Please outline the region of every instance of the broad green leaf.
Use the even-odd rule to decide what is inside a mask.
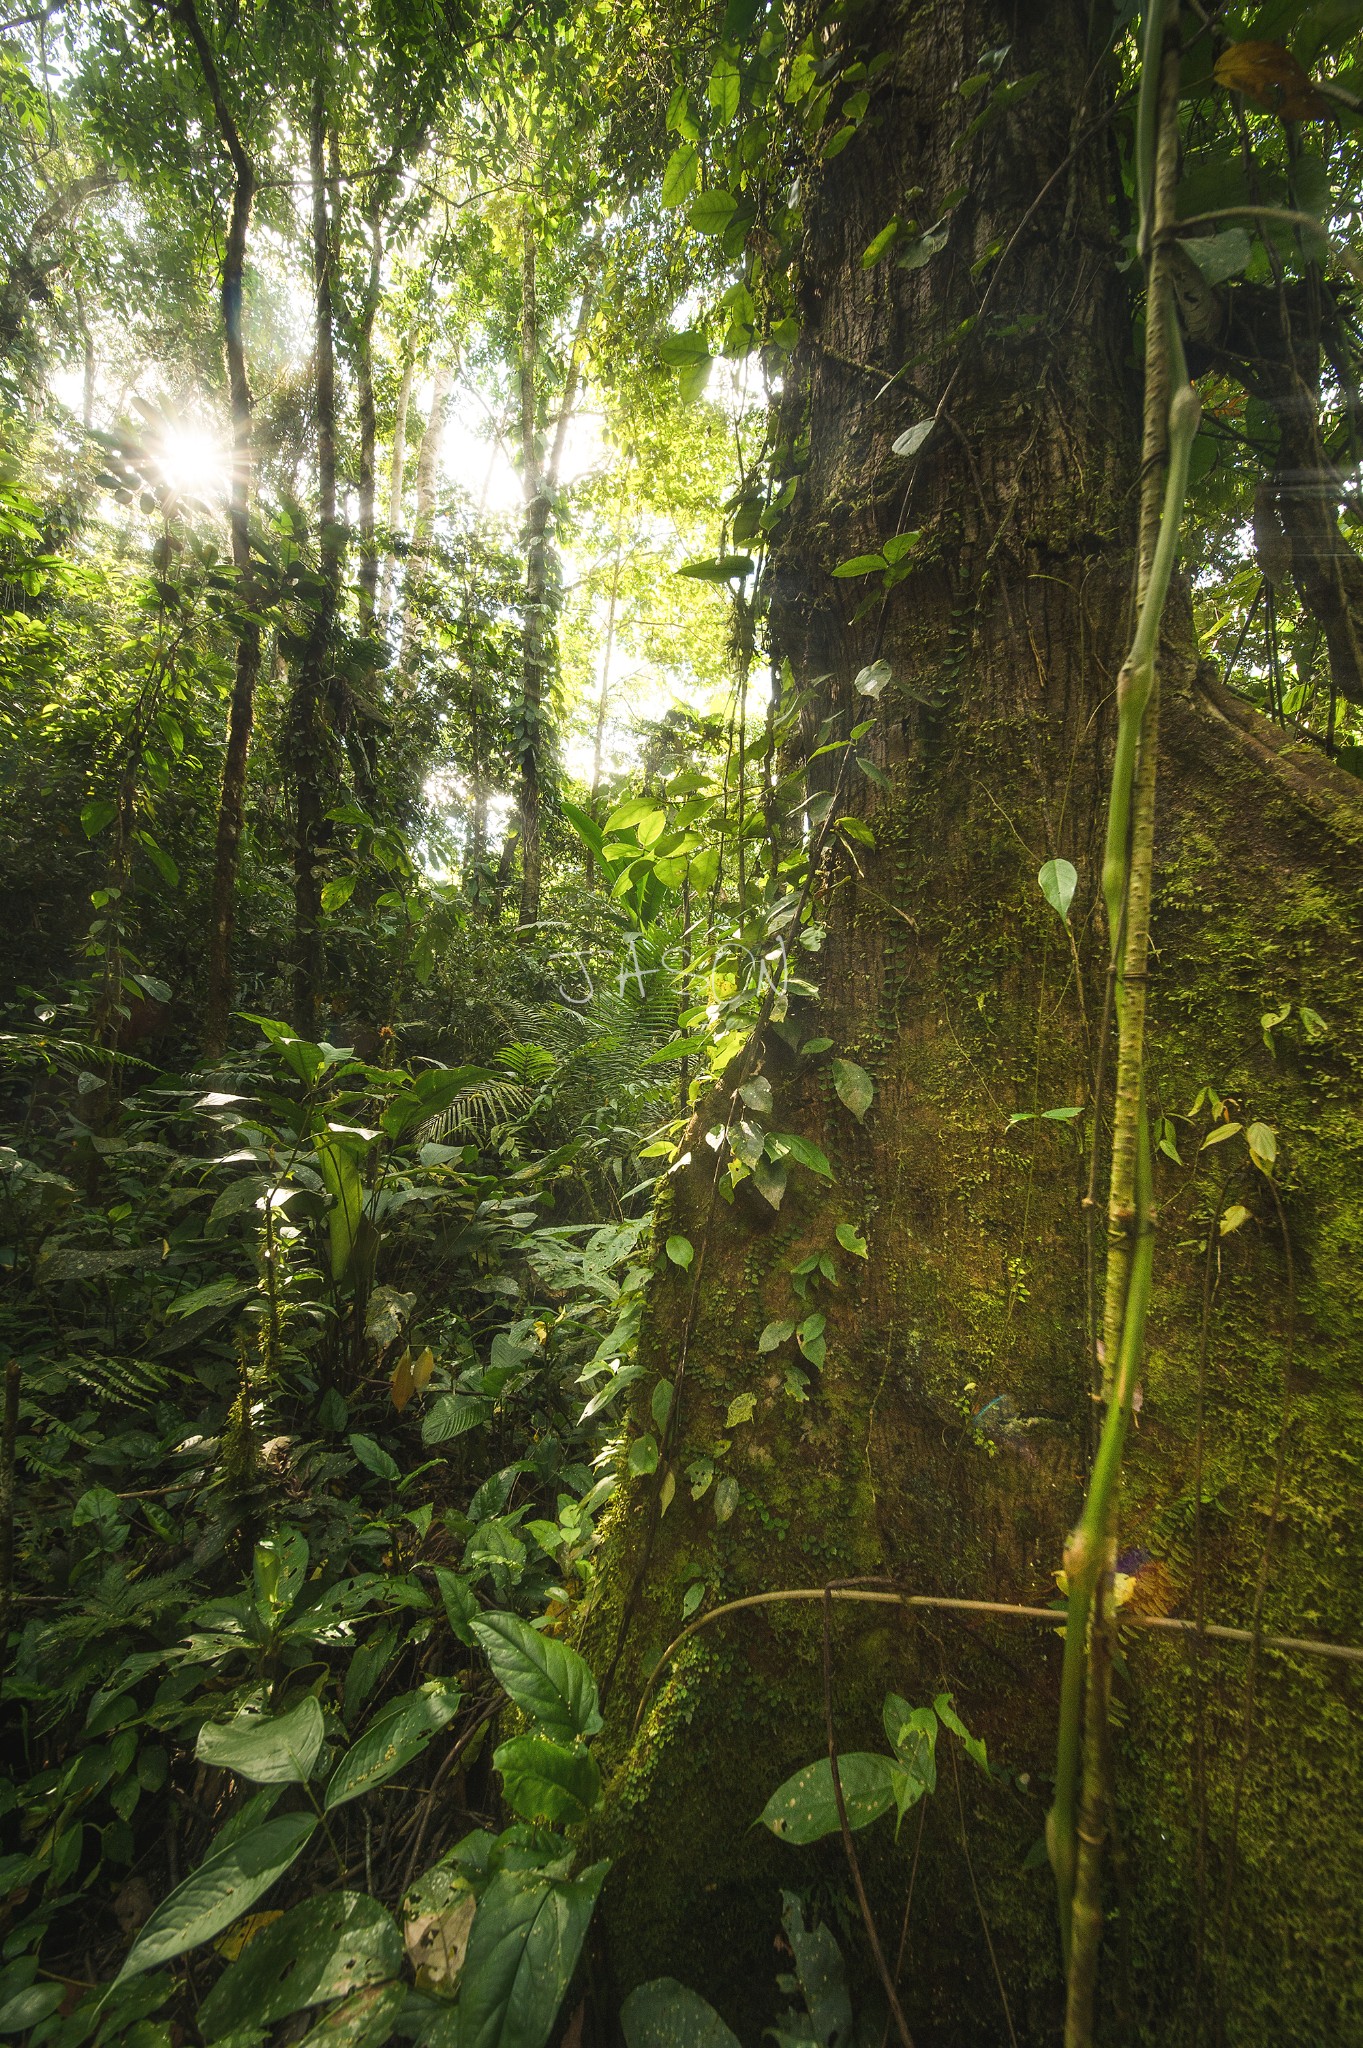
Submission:
[[[474,1918],[463,1970],[459,2009],[459,2048],[544,2048],[576,1965],[608,1863],[602,1860],[573,1880],[547,1879],[536,1871],[499,1870],[483,1893]]]
[[[793,1843],[808,1844],[840,1829],[829,1760],[825,1757],[797,1772],[774,1793],[758,1818],[777,1836]],[[895,1800],[891,1782],[892,1758],[876,1753],[852,1752],[839,1757],[839,1775],[850,1828],[855,1830],[865,1826],[889,1809]]]
[[[495,1403],[490,1399],[480,1396],[450,1393],[438,1397],[423,1419],[421,1433],[423,1444],[433,1445],[450,1440],[487,1423],[495,1413]]]
[[[770,1081],[766,1076],[758,1075],[740,1085],[738,1092],[745,1105],[759,1115],[769,1114],[773,1106],[773,1094]]]
[[[371,1985],[354,1992],[317,2022],[297,2048],[385,2048],[408,1999],[409,1987],[404,1981]]]
[[[1250,1219],[1250,1210],[1242,1204],[1236,1204],[1227,1208],[1221,1216],[1219,1224],[1219,1235],[1226,1236],[1237,1230]]]
[[[437,1680],[393,1702],[338,1761],[326,1788],[325,1807],[328,1812],[378,1785],[409,1763],[455,1715],[462,1696],[454,1681]]]
[[[692,1244],[688,1238],[680,1234],[672,1234],[666,1241],[666,1256],[672,1263],[684,1269],[691,1265],[694,1255]]]
[[[697,1993],[667,1976],[638,1985],[625,1999],[618,2015],[628,2048],[739,2048],[738,2040],[711,2005]]]
[[[661,1378],[655,1386],[650,1397],[650,1412],[656,1427],[660,1434],[665,1431],[673,1400],[673,1387],[671,1382]]]
[[[502,1611],[475,1616],[470,1624],[489,1660],[493,1673],[515,1704],[551,1734],[565,1740],[598,1733],[603,1725],[599,1710],[596,1681],[584,1660],[573,1648],[534,1630],[520,1618]]]
[[[735,1396],[729,1405],[724,1426],[727,1430],[735,1428],[751,1421],[755,1412],[756,1396],[749,1392]]]
[[[854,678],[854,688],[857,694],[877,698],[892,678],[892,671],[889,662],[880,659],[862,668]]]
[[[674,152],[664,169],[661,192],[662,202],[665,208],[674,209],[682,205],[695,189],[698,181],[700,164],[699,151],[695,143],[684,141]]]
[[[902,232],[902,221],[895,215],[863,251],[861,260],[864,268],[871,268],[881,260]]]
[[[331,913],[343,907],[350,901],[357,883],[357,877],[354,873],[332,878],[324,884],[321,893],[321,906],[324,912]]]
[[[839,1099],[859,1121],[863,1119],[874,1098],[874,1085],[868,1072],[858,1064],[847,1060],[835,1059],[830,1063],[835,1089]]]
[[[1239,1122],[1232,1121],[1214,1125],[1204,1138],[1200,1149],[1206,1149],[1231,1139],[1241,1131],[1242,1127]]]
[[[716,1522],[722,1524],[732,1517],[739,1504],[740,1496],[739,1482],[732,1473],[724,1475],[720,1480],[715,1491],[714,1513]]]
[[[797,1134],[779,1133],[779,1139],[789,1156],[809,1170],[829,1179],[833,1178],[829,1162],[825,1154],[819,1146]]]
[[[832,572],[833,576],[839,578],[857,577],[882,571],[887,568],[888,564],[884,555],[880,553],[858,555],[848,559],[835,567]]]
[[[894,565],[905,559],[917,546],[921,538],[921,531],[915,530],[897,534],[884,543],[882,552],[888,564]]]
[[[773,1209],[779,1211],[787,1186],[787,1170],[783,1161],[772,1161],[764,1157],[753,1171],[753,1185]]]
[[[213,1938],[256,1903],[301,1853],[318,1824],[315,1814],[292,1814],[272,1819],[243,1834],[209,1857],[162,1901],[144,1925],[115,1981],[120,1982],[160,1965]]]
[[[358,1893],[344,1891],[313,1897],[282,1915],[253,1937],[212,1988],[199,2010],[198,2022],[206,2038],[213,2041],[240,2028],[268,2026],[306,2008],[398,1975],[403,1959],[403,1940],[391,1916],[376,1900]]]
[[[198,1761],[229,1770],[260,1784],[305,1782],[314,1768],[324,1740],[323,1712],[317,1699],[311,1696],[283,1715],[242,1714],[229,1723],[204,1723],[200,1729],[195,1752]]]
[[[1045,900],[1066,923],[1077,885],[1077,869],[1066,859],[1050,859],[1043,864],[1038,873],[1037,881]]]
[[[633,1441],[630,1446],[627,1461],[629,1472],[636,1477],[646,1476],[657,1470],[660,1455],[657,1440],[650,1434],[644,1434]]]
[[[495,1768],[502,1774],[504,1794],[511,1808],[526,1821],[555,1825],[570,1825],[587,1820],[599,1802],[601,1787],[600,1771],[592,1754],[580,1744],[564,1745],[540,1735],[517,1736],[499,1746],[492,1757]]]
[[[935,425],[935,419],[931,417],[918,422],[896,438],[892,445],[892,452],[898,456],[907,458],[915,456],[925,444]]]
[[[1246,1140],[1254,1165],[1267,1175],[1271,1174],[1277,1155],[1277,1142],[1274,1128],[1263,1122],[1254,1122],[1246,1129]]]
[[[1253,245],[1249,231],[1242,227],[1232,227],[1209,235],[1186,236],[1180,240],[1179,247],[1196,265],[1206,284],[1214,287],[1245,270],[1253,254]]]
[[[811,1920],[806,1928],[802,1903],[795,1894],[783,1891],[782,1927],[795,1961],[797,1980],[808,2010],[809,2037],[823,2048],[849,2048],[854,2037],[853,2014],[842,1953],[830,1927]]]
[[[118,805],[115,800],[105,798],[92,800],[81,807],[80,822],[87,838],[93,839],[112,822],[118,811]]]
[[[688,211],[688,221],[698,232],[711,235],[722,233],[737,209],[737,201],[732,193],[722,190],[709,190],[695,195]]]
[[[66,1995],[68,1987],[63,1983],[34,1983],[20,1990],[0,2004],[0,2034],[26,2034],[56,2010]]]
[[[737,65],[722,49],[710,73],[707,89],[707,96],[720,121],[725,122],[731,121],[737,113],[740,99],[740,75]]]
[[[328,1214],[331,1278],[338,1285],[348,1277],[359,1245],[364,1214],[365,1191],[357,1159],[352,1148],[336,1136],[318,1136],[314,1141],[317,1162],[333,1204]]]
[[[758,1346],[759,1353],[767,1353],[773,1351],[788,1340],[794,1333],[794,1322],[787,1320],[775,1320],[768,1323],[764,1328],[759,1339]]]
[[[392,1484],[397,1482],[401,1476],[400,1469],[390,1455],[371,1438],[366,1435],[355,1433],[348,1437],[349,1446],[356,1459],[371,1472]]]
[[[835,1237],[840,1247],[850,1255],[865,1258],[869,1256],[867,1242],[856,1226],[848,1222],[842,1222],[835,1227]]]

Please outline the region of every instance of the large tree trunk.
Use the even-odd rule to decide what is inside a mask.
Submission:
[[[876,845],[826,863],[819,1002],[798,1002],[758,1050],[776,1098],[768,1127],[813,1138],[833,1161],[832,1188],[798,1167],[778,1216],[747,1186],[727,1205],[703,1134],[728,1114],[728,1090],[701,1105],[656,1227],[695,1246],[687,1275],[660,1259],[640,1348],[639,1433],[659,1377],[677,1389],[659,1472],[621,1485],[585,1643],[608,1686],[611,1878],[602,1911],[615,1990],[666,1970],[713,1997],[746,2042],[774,2012],[780,1887],[849,1895],[840,1846],[795,1850],[751,1824],[786,1774],[824,1753],[817,1606],[771,1605],[724,1619],[685,1646],[631,1737],[646,1674],[680,1626],[686,1585],[703,1578],[707,1602],[875,1574],[916,1593],[1046,1605],[1080,1499],[1093,1415],[1092,1271],[1084,1226],[1091,1116],[1067,1126],[1037,1113],[1090,1103],[1106,950],[1099,885],[1114,683],[1127,643],[1138,456],[1129,306],[1107,215],[1108,146],[1076,142],[1094,116],[1085,0],[1019,10],[940,0],[861,12],[862,54],[895,53],[871,119],[807,187],[803,335],[787,386],[782,440],[808,425],[811,453],[770,578],[774,651],[845,729],[867,711],[852,678],[881,655],[894,671],[873,742],[885,794],[851,770],[837,809],[864,811]],[[1162,753],[1150,1088],[1156,1114],[1184,1114],[1203,1083],[1277,1127],[1298,1294],[1292,1338],[1275,1204],[1237,1139],[1197,1159],[1203,1124],[1178,1126],[1184,1166],[1160,1160],[1161,1229],[1140,1430],[1128,1454],[1120,1538],[1160,1557],[1188,1614],[1201,1552],[1207,1617],[1244,1624],[1264,1553],[1288,1347],[1293,1346],[1289,1507],[1275,1536],[1265,1626],[1356,1641],[1363,1635],[1363,1548],[1348,1503],[1363,1442],[1357,1394],[1341,1392],[1361,1314],[1343,1245],[1358,1242],[1359,874],[1363,805],[1327,762],[1284,757],[1279,736],[1198,678],[1186,593],[1172,608],[1162,656]],[[1320,1670],[1262,1666],[1234,1850],[1244,1654],[1208,1651],[1200,1749],[1187,1653],[1145,1637],[1127,1649],[1119,1755],[1121,1932],[1103,1966],[1104,2025],[1124,2006],[1134,2040],[1191,2041],[1200,1818],[1205,1811],[1203,2023],[1218,2009],[1237,2044],[1346,2038],[1358,1955],[1351,1903],[1363,1874],[1356,1796],[1363,1729]],[[919,2046],[1007,2040],[992,1944],[1019,2042],[1057,2041],[1061,2010],[1054,1895],[1047,1868],[1021,1868],[1040,1838],[1054,1753],[1058,1643],[1048,1629],[846,1604],[834,1617],[833,1697],[841,1748],[880,1748],[879,1702],[890,1687],[918,1704],[947,1688],[1012,1784],[942,1774],[925,1822],[902,1991]],[[909,184],[922,222],[961,184],[947,248],[918,270],[861,259]],[[1193,1499],[1204,1244],[1224,1170],[1253,1219],[1213,1252],[1200,1535]],[[1010,76],[1041,74],[1032,96],[967,142],[958,81],[1005,42]],[[858,1837],[886,1951],[895,1954],[916,1820],[894,1850],[887,1821]],[[830,568],[904,530],[922,531],[915,571],[880,606]],[[800,1401],[787,1392],[787,1351],[758,1355],[764,1324],[825,1313],[828,1355]],[[827,1063],[792,1049],[816,1036],[873,1074],[877,1096],[863,1126],[835,1096]],[[1288,999],[1321,1010],[1332,1036],[1266,1051],[1258,1013]],[[1036,198],[981,324],[976,264]],[[1036,884],[1052,855],[1079,869],[1071,939]],[[690,1469],[703,1457],[740,1483],[737,1509],[717,1523],[715,1484],[693,1502]],[[916,470],[890,452],[893,438],[935,410],[952,375],[952,392]],[[790,1269],[814,1252],[831,1255],[839,1281],[798,1302]],[[837,1249],[839,1221],[865,1231],[865,1263]],[[856,1930],[849,1939],[862,1992],[874,1976]],[[1223,1961],[1221,1905],[1231,1860],[1237,1865]],[[754,1419],[730,1425],[729,1403],[755,1395]]]
[[[216,61],[192,0],[183,0],[176,13],[195,49],[234,174],[233,193],[222,266],[221,307],[233,430],[233,449],[229,505],[230,540],[242,612],[237,629],[236,656],[217,820],[209,922],[208,980],[203,1037],[205,1053],[214,1057],[225,1049],[233,988],[231,953],[240,838],[244,820],[247,768],[261,655],[260,627],[254,616],[249,526],[253,471],[252,406],[242,325],[245,252],[256,183],[255,169],[224,96]]]

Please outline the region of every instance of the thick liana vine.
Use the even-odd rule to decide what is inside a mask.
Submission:
[[[1174,565],[1200,408],[1188,378],[1175,307],[1171,266],[1179,151],[1178,116],[1180,45],[1177,5],[1155,0],[1146,12],[1138,121],[1140,249],[1147,267],[1146,384],[1135,636],[1117,685],[1118,722],[1103,873],[1118,1040],[1113,1110],[1103,1364],[1104,1421],[1082,1516],[1065,1549],[1068,1603],[1058,1736],[1055,1797],[1046,1832],[1056,1881],[1067,1982],[1066,2045],[1075,2048],[1090,2041],[1102,1913],[1101,1876],[1108,1799],[1107,1736],[1114,1613],[1109,1600],[1095,1601],[1114,1557],[1116,1498],[1152,1283],[1154,1240],[1150,1146],[1145,1107],[1145,985],[1153,863],[1158,644]]]

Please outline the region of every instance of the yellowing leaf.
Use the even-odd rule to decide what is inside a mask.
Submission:
[[[234,1961],[254,1938],[266,1927],[282,1917],[282,1909],[276,1909],[257,1914],[245,1916],[220,1937],[214,1945],[216,1951],[229,1961]]]
[[[1219,1234],[1224,1237],[1240,1228],[1250,1218],[1250,1211],[1243,1205],[1235,1204],[1225,1210],[1220,1219]]]
[[[1229,46],[1214,64],[1215,81],[1228,89],[1242,92],[1260,107],[1286,121],[1329,118],[1330,104],[1317,90],[1297,59],[1281,45],[1269,41],[1249,40]]]
[[[1253,1122],[1245,1133],[1253,1164],[1266,1174],[1270,1174],[1276,1161],[1277,1151],[1276,1134],[1272,1127],[1262,1122]]]
[[[405,1348],[394,1369],[391,1379],[391,1394],[394,1406],[400,1414],[409,1402],[415,1389],[415,1381],[410,1350]]]
[[[411,1367],[411,1372],[414,1386],[417,1391],[423,1390],[429,1382],[434,1372],[435,1360],[430,1348],[426,1347]]]
[[[751,1392],[737,1395],[729,1404],[725,1425],[726,1429],[731,1429],[752,1420],[756,1404],[755,1397]]]

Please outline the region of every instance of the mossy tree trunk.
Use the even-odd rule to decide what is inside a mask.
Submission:
[[[852,678],[881,655],[893,670],[874,744],[889,790],[847,784],[838,807],[863,810],[877,844],[827,866],[817,1000],[790,1021],[872,1072],[877,1098],[861,1125],[836,1100],[826,1059],[804,1059],[774,1030],[760,1051],[775,1097],[770,1127],[814,1138],[833,1161],[832,1188],[796,1168],[779,1216],[754,1196],[715,1202],[705,1131],[726,1113],[722,1097],[699,1107],[691,1168],[673,1177],[658,1228],[707,1246],[670,1460],[676,1495],[659,1515],[663,1473],[622,1484],[585,1645],[609,1685],[611,1881],[603,1904],[604,1944],[617,1989],[666,1970],[711,1996],[747,2042],[772,2016],[781,1887],[851,1895],[840,1854],[786,1847],[751,1824],[784,1776],[823,1752],[818,1607],[769,1607],[723,1621],[687,1644],[631,1737],[645,1676],[681,1624],[685,1587],[703,1579],[708,1604],[770,1589],[889,1574],[904,1590],[1045,1604],[1083,1491],[1098,1380],[1084,1206],[1104,960],[1099,878],[1116,674],[1129,640],[1138,435],[1129,274],[1118,271],[1107,141],[1084,0],[1019,9],[937,0],[861,13],[858,54],[895,53],[873,120],[808,185],[803,334],[784,403],[783,433],[811,450],[770,580],[774,648],[849,726],[866,711]],[[1346,1508],[1363,1439],[1358,1391],[1358,951],[1363,804],[1328,762],[1285,755],[1280,737],[1198,673],[1186,593],[1173,606],[1165,640],[1149,1087],[1155,1115],[1184,1114],[1203,1083],[1275,1127],[1298,1285],[1287,1483],[1271,1561],[1265,1627],[1363,1641],[1359,1533]],[[1141,1639],[1119,1675],[1117,1928],[1105,1953],[1100,2006],[1127,2010],[1133,2040],[1192,2040],[1194,1995],[1243,2044],[1344,2038],[1357,2022],[1358,1679],[1261,1658],[1235,1849],[1230,1836],[1244,1715],[1242,1652],[1204,1658],[1201,1745],[1187,1653]],[[1042,1628],[897,1617],[847,1604],[833,1622],[839,1743],[874,1748],[886,1688],[921,1702],[946,1687],[1013,1782],[943,1778],[925,1824],[902,1988],[919,2046],[1007,2039],[971,1866],[1020,2042],[1060,2038],[1058,1943],[1049,1871],[1022,1865],[1040,1839],[1053,1759],[1059,1642]],[[1159,1167],[1160,1241],[1140,1426],[1128,1454],[1120,1538],[1163,1559],[1186,1615],[1200,1551],[1208,1618],[1248,1622],[1268,1531],[1288,1335],[1284,1251],[1272,1195],[1239,1140],[1197,1153],[1204,1120]],[[785,1354],[758,1355],[764,1324],[802,1314],[790,1268],[826,1251],[839,1274],[807,1303],[827,1315],[827,1358],[800,1402],[786,1392]],[[657,1378],[676,1379],[691,1281],[661,1260],[642,1339],[639,1430]],[[1200,1534],[1193,1499],[1204,1245],[1226,1171],[1251,1220],[1213,1250]],[[957,83],[1005,43],[1010,76],[1041,75],[1029,98],[970,140]],[[931,223],[962,184],[946,248],[919,270],[861,257],[894,211]],[[880,606],[830,568],[904,530],[922,531],[914,573]],[[916,1824],[895,1850],[885,1821],[858,1838],[893,1955]],[[1330,1035],[1314,1044],[1290,1025],[1267,1050],[1259,1013],[1288,1001],[1321,1011]],[[1058,855],[1080,874],[1068,932],[1039,893],[1038,867]],[[705,1457],[740,1483],[737,1509],[718,1523],[715,1486],[693,1501],[687,1467]],[[994,271],[971,271],[1031,208],[979,326],[961,343]],[[916,468],[891,453],[893,439],[931,413],[952,392]],[[865,1263],[836,1248],[842,1221],[865,1231]],[[1230,1940],[1220,1962],[1223,1897],[1233,1859]],[[1200,1911],[1206,1958],[1195,1995],[1192,1945]],[[753,1420],[729,1427],[730,1402],[754,1394]],[[1083,1105],[1070,1125],[1037,1113]]]

